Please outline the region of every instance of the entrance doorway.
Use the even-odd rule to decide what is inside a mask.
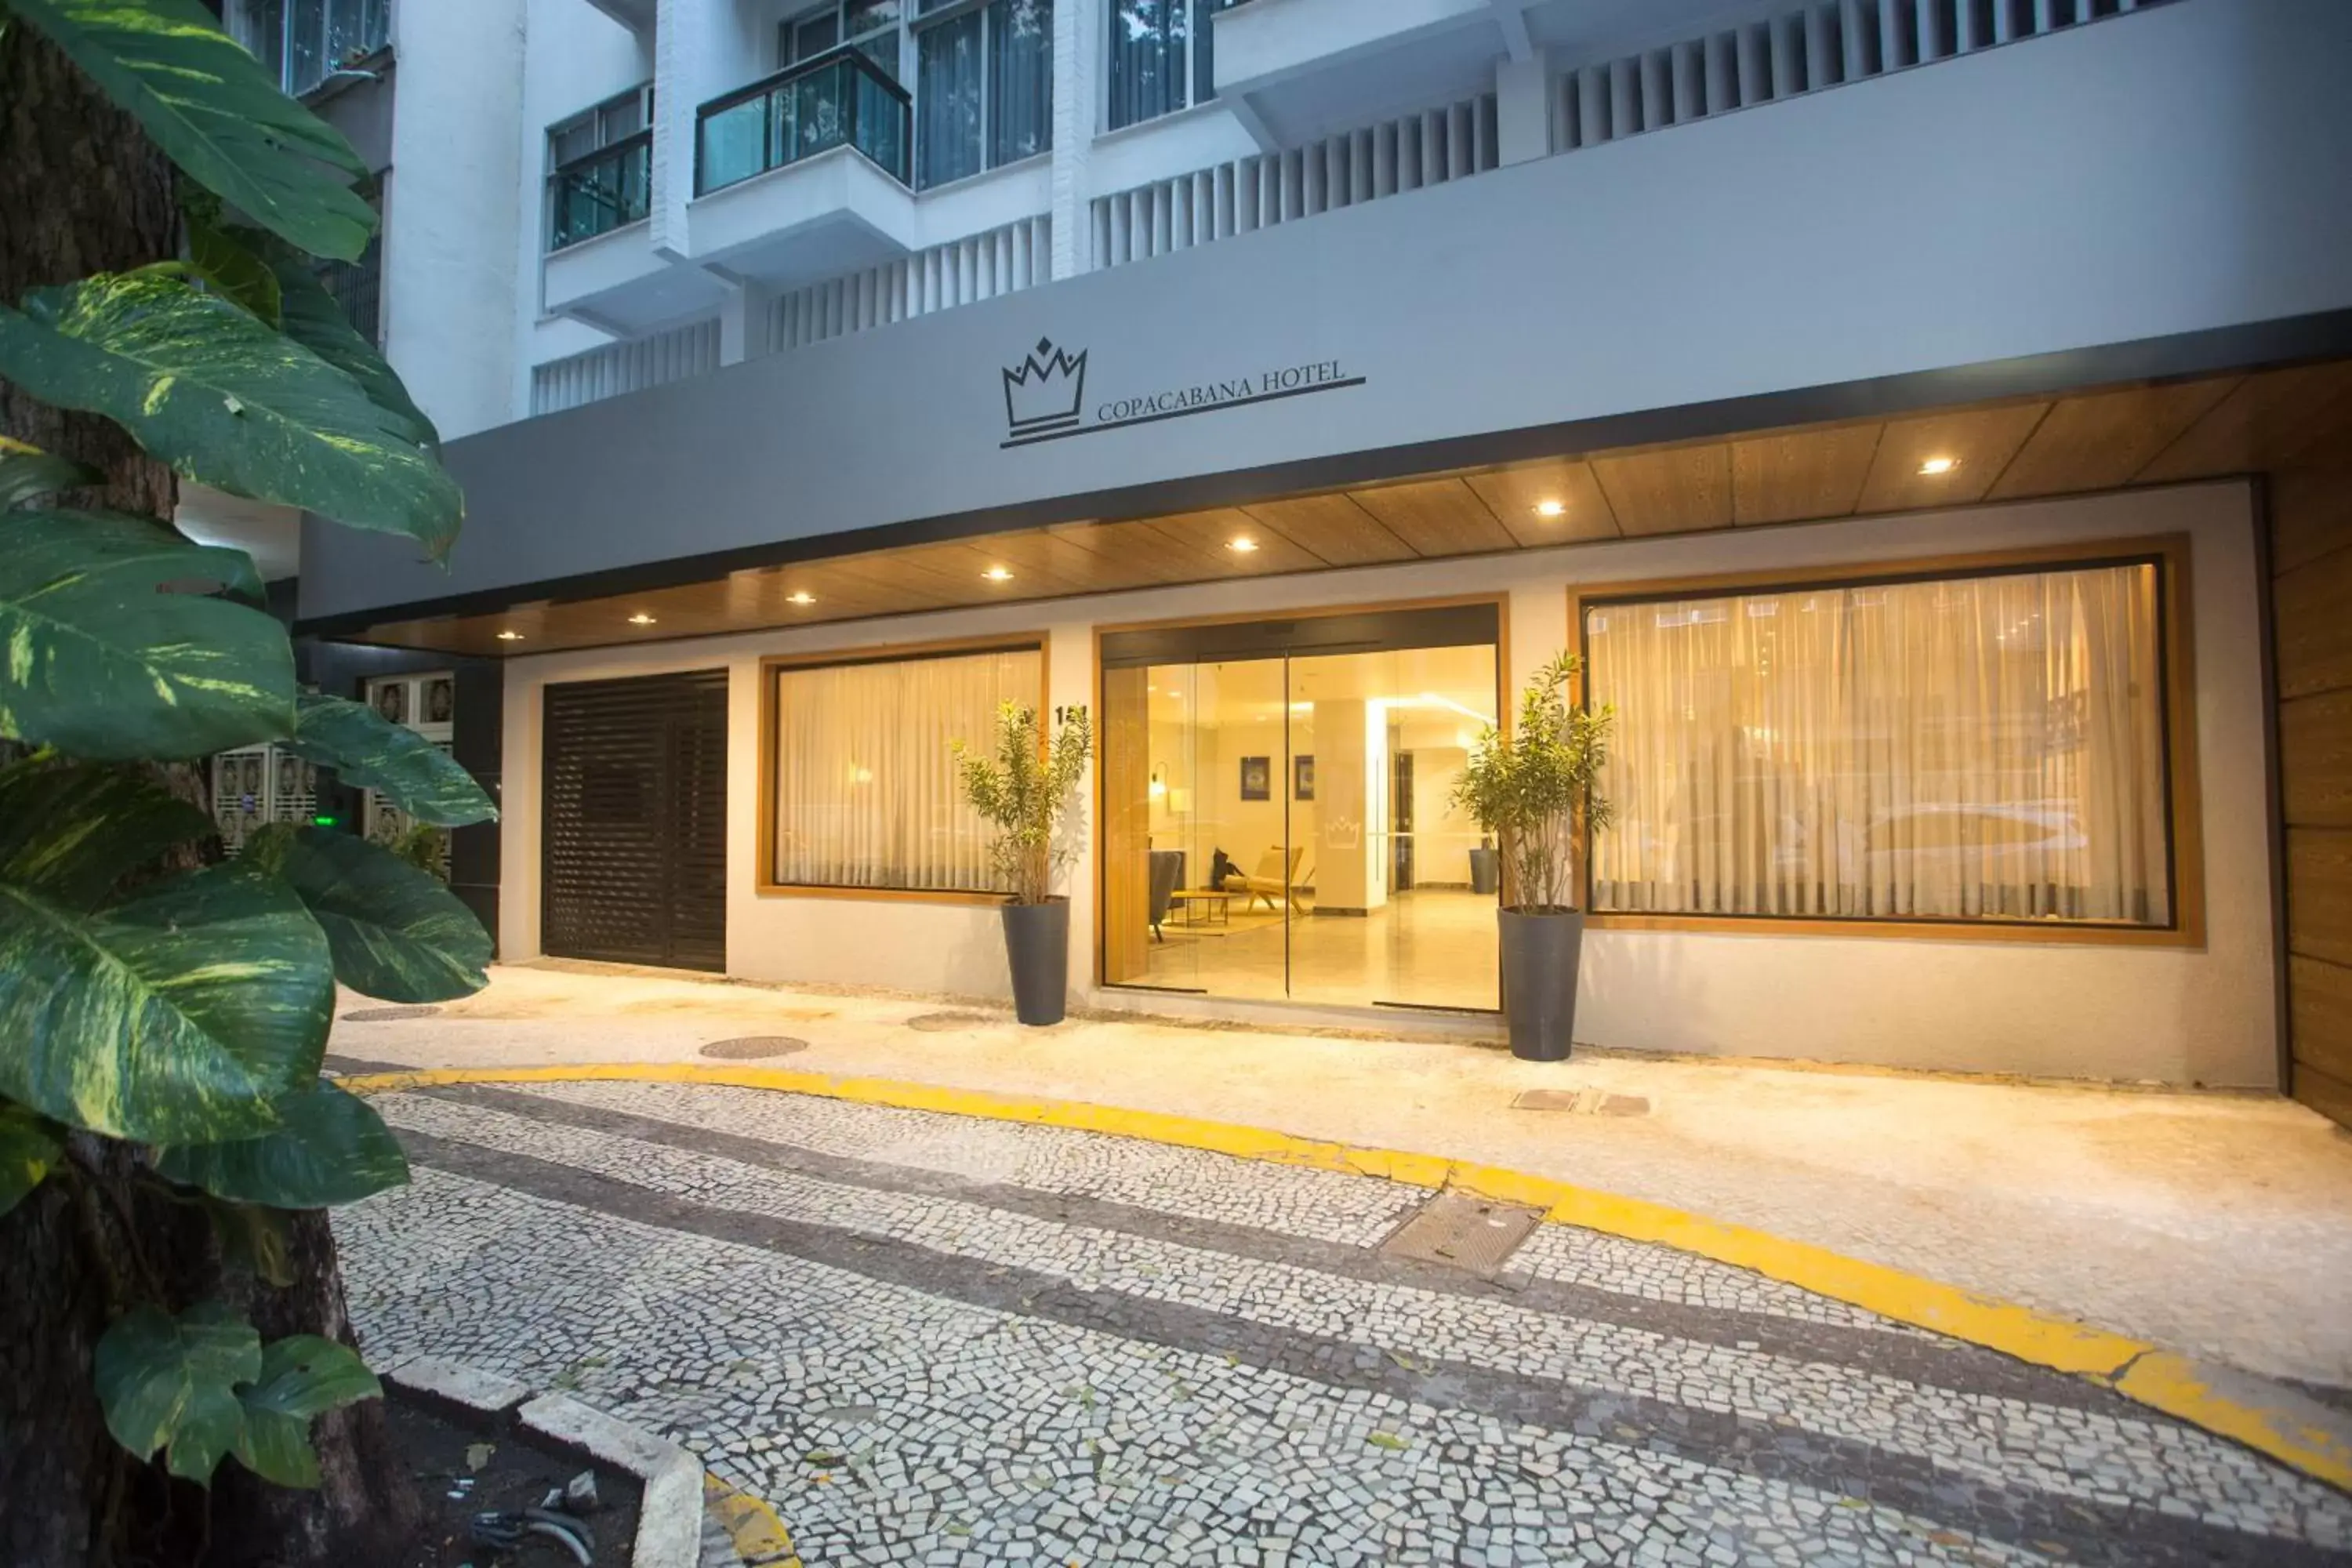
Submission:
[[[544,693],[541,950],[557,956],[724,972],[728,674],[724,668],[636,679],[549,685]]]
[[[1493,604],[1109,634],[1104,639],[1105,982],[1246,999],[1464,1010],[1497,1007],[1495,898],[1473,890],[1472,856],[1480,836],[1450,798],[1481,730],[1497,717],[1499,613]]]

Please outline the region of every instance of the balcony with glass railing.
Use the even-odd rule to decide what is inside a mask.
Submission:
[[[550,229],[548,247],[551,253],[647,218],[651,207],[652,132],[648,128],[557,167],[550,176]]]
[[[903,186],[911,187],[911,96],[857,47],[845,47],[800,63],[701,105],[698,112],[696,194],[709,195],[757,175],[841,148],[853,149]]]

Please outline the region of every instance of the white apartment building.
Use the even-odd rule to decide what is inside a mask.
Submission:
[[[993,888],[942,759],[1005,697],[1094,712],[1100,742],[1070,896],[1076,998],[1104,1008],[1495,1032],[1494,886],[1480,837],[1448,800],[1475,735],[1563,647],[1619,715],[1615,827],[1589,845],[1580,1038],[1629,1047],[2279,1088],[2352,1113],[2352,792],[2336,787],[2352,659],[2326,607],[2351,579],[2352,117],[2335,84],[2352,16],[2336,0],[271,0],[233,18],[383,169],[382,324],[388,353],[443,430],[471,516],[449,571],[408,561],[397,542],[313,528],[302,536],[299,616],[342,681],[457,669],[457,749],[505,797],[459,868],[509,958],[567,954],[960,995],[1005,993]]]

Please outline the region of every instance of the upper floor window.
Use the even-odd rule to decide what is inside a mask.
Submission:
[[[1053,0],[921,0],[917,28],[917,184],[930,187],[1046,152],[1052,146]]]
[[[1108,126],[1114,130],[1210,100],[1214,95],[1213,16],[1244,2],[1240,0],[1109,0]]]
[[[778,69],[812,59],[845,44],[856,46],[893,80],[900,79],[900,34],[906,0],[832,0],[819,8],[787,17],[779,26]]]
[[[263,62],[288,93],[299,96],[321,86],[334,71],[350,68],[390,45],[390,0],[248,0],[236,9],[238,39]]]
[[[649,213],[653,88],[642,84],[549,128],[548,136],[550,232],[548,248],[551,251],[645,218]]]

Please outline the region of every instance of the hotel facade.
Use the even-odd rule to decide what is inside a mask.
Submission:
[[[1611,826],[1585,845],[1579,1040],[1608,1047],[2282,1089],[2352,1119],[2352,7],[2320,0],[487,0],[457,8],[276,0],[232,18],[383,167],[382,337],[446,441],[470,516],[446,570],[384,537],[301,528],[297,614],[320,680],[437,721],[503,802],[499,824],[459,832],[451,869],[510,960],[564,956],[955,996],[1009,994],[985,832],[956,795],[950,742],[987,742],[999,702],[1092,713],[1097,752],[1070,844],[1072,1001],[1097,1009],[1498,1037],[1493,847],[1452,800],[1476,737],[1560,651],[1580,657],[1580,695],[1614,709]]]

